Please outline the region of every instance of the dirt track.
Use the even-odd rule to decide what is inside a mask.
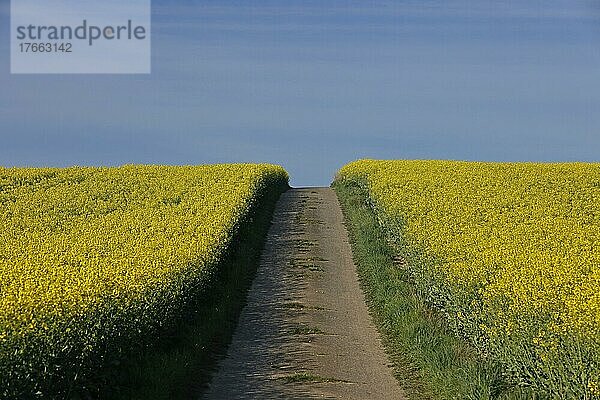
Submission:
[[[334,192],[328,188],[310,188],[306,189],[292,189],[285,193],[278,203],[257,274],[248,296],[248,303],[244,309],[226,357],[220,364],[205,395],[209,399],[301,399],[324,398],[361,399],[404,399],[403,393],[393,375],[369,315],[360,289],[340,208]]]

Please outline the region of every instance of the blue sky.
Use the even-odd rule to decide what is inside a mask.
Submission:
[[[10,75],[8,0],[0,0],[0,166],[118,165],[128,163],[195,164],[219,162],[270,162],[282,164],[290,172],[294,186],[328,185],[339,166],[358,158],[378,158],[563,161],[600,161],[600,6],[594,1],[312,1],[153,1],[152,75]]]

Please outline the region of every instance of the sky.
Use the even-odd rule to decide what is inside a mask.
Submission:
[[[127,163],[190,164],[233,162],[269,162],[283,165],[290,173],[292,186],[328,185],[341,165],[358,158],[487,160],[492,161],[600,161],[600,2],[587,0],[359,1],[222,1],[154,0],[152,6],[152,73],[148,75],[10,75],[9,44],[9,1],[0,0],[0,166],[120,165]]]

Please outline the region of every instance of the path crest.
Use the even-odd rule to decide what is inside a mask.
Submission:
[[[221,362],[204,397],[208,399],[381,399],[405,399],[395,378],[365,304],[364,296],[360,288],[340,207],[335,193],[330,188],[307,188],[303,189],[291,189],[282,195],[276,207],[257,273],[252,285],[226,357]]]

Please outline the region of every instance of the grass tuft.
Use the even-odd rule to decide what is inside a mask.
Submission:
[[[304,325],[299,325],[295,327],[291,330],[292,335],[293,334],[306,335],[315,335],[319,334],[321,335],[326,333],[321,329],[317,327],[313,327]]]
[[[310,373],[306,372],[296,373],[289,375],[287,375],[281,378],[287,383],[351,383],[351,382],[334,378],[324,377]]]

